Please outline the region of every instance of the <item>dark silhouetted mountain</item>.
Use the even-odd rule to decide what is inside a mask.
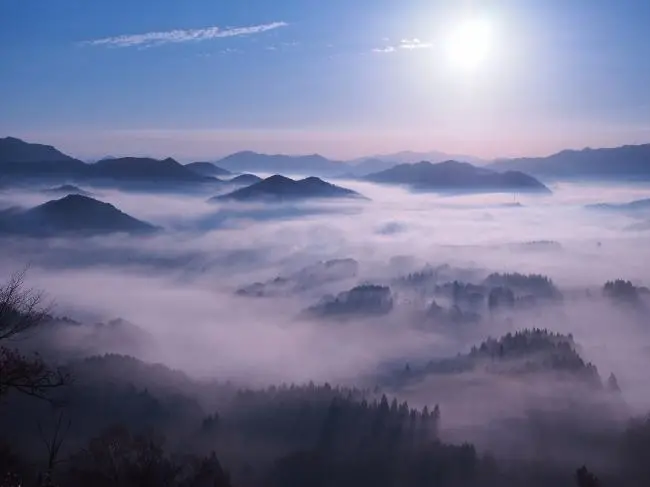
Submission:
[[[416,190],[420,190],[481,193],[498,192],[527,192],[550,193],[549,189],[536,179],[524,173],[513,171],[501,173],[488,169],[474,166],[468,163],[451,161],[434,164],[427,162],[422,162],[414,164],[403,164],[384,171],[366,176],[365,180],[378,183],[397,184],[407,185]]]
[[[589,209],[611,211],[626,213],[645,212],[650,211],[650,198],[633,201],[628,203],[611,204],[605,203],[595,204],[591,205],[587,205],[588,210]]]
[[[249,186],[256,183],[260,182],[263,180],[261,177],[251,174],[241,174],[227,181],[230,185],[231,184],[242,186]]]
[[[211,200],[230,200],[245,201],[268,200],[299,200],[325,198],[358,198],[362,196],[351,190],[334,185],[315,177],[311,177],[300,180],[295,180],[279,175],[274,175],[257,183],[235,191],[231,193],[214,198]]]
[[[0,233],[19,234],[37,236],[60,236],[68,234],[74,234],[93,235],[115,233],[143,234],[155,231],[156,227],[132,217],[108,203],[101,202],[86,196],[72,194],[57,200],[53,200],[25,211],[5,211],[0,218]]]
[[[261,154],[249,151],[245,151],[230,155],[216,162],[217,165],[234,172],[252,172],[298,174],[333,175],[344,173],[347,168],[345,164],[327,159],[317,154],[298,156]]]
[[[615,180],[644,180],[650,178],[650,144],[643,145],[630,145],[612,148],[573,150],[565,150],[547,157],[508,159],[498,160],[489,166],[497,170],[519,170],[536,176],[560,179],[564,178],[568,179],[579,178]]]
[[[86,164],[63,153],[51,146],[39,144],[28,143],[13,137],[0,138],[0,174],[8,178],[48,179],[54,177],[68,177],[75,176],[84,172]]]
[[[49,182],[87,181],[147,184],[152,183],[156,184],[165,183],[169,184],[188,183],[215,182],[214,178],[203,176],[169,158],[162,160],[147,158],[128,157],[103,159],[93,164],[88,164],[68,156],[49,146],[28,143],[12,138],[0,139],[0,173],[8,180],[45,180]]]
[[[393,308],[394,302],[390,288],[386,286],[374,285],[367,284],[355,287],[351,290],[340,293],[336,296],[326,296],[317,304],[307,309],[307,313],[317,316],[324,317],[334,317],[361,316],[365,315],[370,316],[382,315],[390,313]]]
[[[185,167],[193,171],[197,174],[202,176],[219,177],[232,175],[231,171],[221,168],[212,163],[208,162],[194,162],[185,165]]]
[[[67,184],[56,187],[47,189],[44,190],[44,193],[52,195],[67,195],[74,194],[86,196],[90,196],[92,194],[76,186]]]
[[[0,138],[0,163],[37,163],[67,161],[75,161],[75,159],[59,151],[52,146],[33,143],[28,143],[20,139],[12,137]]]
[[[124,157],[126,158],[111,159],[103,160],[88,166],[89,170],[89,175],[94,178],[100,178],[116,180],[144,181],[151,182],[161,181],[172,182],[199,182],[207,180],[204,176],[200,176],[190,169],[171,158],[160,160],[148,158]]]

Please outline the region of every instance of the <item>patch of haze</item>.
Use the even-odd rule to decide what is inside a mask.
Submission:
[[[234,297],[236,287],[285,275],[320,260],[352,257],[360,262],[359,282],[387,279],[411,271],[426,262],[501,271],[546,273],[564,288],[599,288],[606,280],[620,277],[647,284],[650,273],[650,238],[644,233],[621,233],[627,222],[625,217],[584,210],[583,205],[605,195],[601,188],[562,185],[549,197],[516,196],[522,207],[503,206],[512,202],[513,195],[448,196],[413,194],[402,188],[351,182],[345,185],[373,199],[369,202],[317,202],[305,206],[330,209],[329,213],[274,219],[235,218],[228,228],[207,229],[201,234],[170,231],[146,239],[116,236],[87,239],[3,239],[2,269],[12,269],[31,261],[30,284],[47,290],[63,309],[96,314],[102,318],[123,317],[153,334],[159,343],[145,356],[197,374],[244,378],[257,381],[343,379],[364,375],[383,362],[411,355],[455,353],[454,343],[441,334],[418,331],[395,320],[372,320],[346,325],[295,320],[300,310],[314,303],[298,295],[266,301]],[[603,321],[609,313],[592,312],[587,304],[556,318],[551,311],[515,322],[517,327],[541,326],[574,333],[591,361],[599,356],[598,346],[610,345],[601,357],[605,370],[619,371],[618,361],[628,354],[633,364],[644,364],[643,350],[629,350],[648,342],[633,330],[612,332]],[[226,204],[208,205],[202,197],[106,192],[106,199],[131,215],[157,223],[201,218],[212,211],[240,211],[251,206]],[[643,378],[623,369],[621,381],[640,391],[646,384]],[[526,249],[524,242],[556,240],[563,248],[546,250]],[[637,193],[616,188],[606,197],[633,200]],[[398,223],[398,232],[380,232],[387,223]],[[497,326],[482,334],[496,335],[503,330]],[[26,195],[17,198],[36,198],[42,195]]]
[[[369,374],[382,360],[431,347],[442,338],[434,334],[423,335],[407,328],[372,322],[360,322],[350,326],[340,326],[335,323],[325,324],[296,319],[296,311],[305,304],[293,298],[278,300],[254,300],[236,297],[230,292],[214,287],[153,277],[130,275],[117,271],[66,271],[56,274],[32,270],[29,277],[33,285],[48,289],[62,310],[72,306],[79,312],[89,310],[101,316],[122,316],[155,336],[155,344],[141,358],[184,370],[195,375],[231,379],[254,384],[265,384],[286,381],[348,381],[359,375]]]

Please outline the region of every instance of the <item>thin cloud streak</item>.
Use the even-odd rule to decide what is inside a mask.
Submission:
[[[83,45],[116,47],[151,46],[156,46],[171,43],[178,43],[209,40],[213,39],[245,36],[257,34],[288,26],[287,22],[272,22],[274,23],[263,24],[252,26],[229,28],[223,29],[217,26],[200,29],[179,29],[161,32],[152,32],[141,34],[116,36],[86,41],[82,43]]]
[[[417,38],[415,39],[405,39],[401,40],[397,46],[387,46],[373,49],[373,52],[378,53],[393,53],[399,50],[408,50],[425,49],[429,49],[433,48],[433,43],[427,42],[423,42]]]

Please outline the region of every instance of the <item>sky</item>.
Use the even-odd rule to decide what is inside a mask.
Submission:
[[[566,148],[598,147],[650,142],[650,43],[646,34],[650,19],[650,3],[646,0],[229,0],[0,0],[0,136],[10,135],[54,145],[76,157],[135,155],[171,156],[183,159],[209,159],[246,149],[277,153],[318,153],[341,159],[406,150],[436,150],[488,158],[547,154]],[[477,24],[490,32],[476,40],[474,36]],[[464,65],[480,53],[480,62]]]

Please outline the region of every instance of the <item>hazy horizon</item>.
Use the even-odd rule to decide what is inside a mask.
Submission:
[[[161,159],[171,157],[183,163],[199,161],[215,161],[232,154],[244,151],[251,151],[263,154],[297,156],[317,154],[329,159],[342,162],[412,152],[418,154],[432,153],[436,152],[454,157],[489,162],[500,159],[515,158],[543,158],[565,150],[574,150],[611,148],[628,145],[644,145],[650,143],[650,129],[648,140],[636,139],[619,142],[605,138],[601,138],[591,144],[571,146],[558,146],[549,151],[529,151],[497,153],[493,157],[461,150],[463,145],[458,146],[458,150],[445,150],[439,147],[417,146],[386,146],[386,150],[379,150],[370,144],[365,152],[356,145],[358,152],[344,153],[330,148],[337,145],[334,138],[322,143],[302,142],[298,144],[285,143],[285,134],[268,132],[262,139],[251,138],[242,143],[232,139],[219,141],[219,137],[227,137],[229,133],[218,133],[213,137],[204,131],[184,134],[193,142],[179,142],[173,131],[157,132],[149,132],[131,139],[129,135],[122,135],[122,143],[117,145],[120,135],[102,134],[89,137],[80,132],[72,136],[53,133],[5,133],[1,137],[15,137],[30,143],[49,145],[72,157],[82,160],[95,160],[107,157],[151,157]],[[192,149],[179,150],[184,144]],[[96,147],[106,147],[104,151]]]
[[[587,18],[581,2],[530,0],[516,4],[503,0],[456,2],[409,0],[399,2],[361,0],[353,3],[337,0],[311,8],[296,0],[269,3],[255,0],[245,6],[197,0],[190,7],[171,0],[160,0],[153,9],[121,0],[89,8],[74,0],[51,2],[6,2],[0,9],[0,57],[4,70],[0,81],[1,133],[55,145],[80,158],[96,158],[112,153],[177,157],[183,160],[213,158],[246,149],[270,153],[319,153],[336,160],[408,150],[467,154],[486,159],[543,155],[569,148],[614,146],[650,142],[650,46],[644,40],[649,3],[636,0],[589,5]]]

